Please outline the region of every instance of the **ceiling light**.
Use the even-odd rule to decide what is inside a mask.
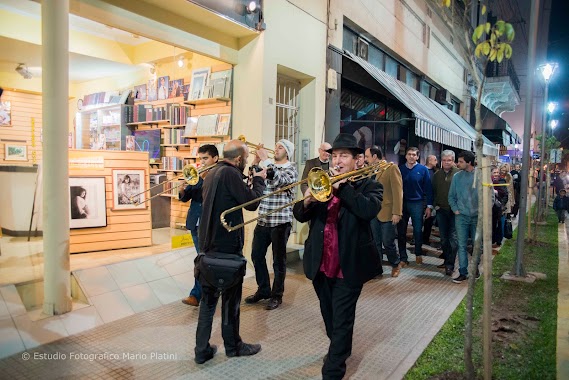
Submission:
[[[15,70],[25,79],[31,79],[32,77],[32,73],[27,69],[29,68],[25,67],[23,63],[20,63],[16,68]]]
[[[183,56],[180,56],[177,61],[177,64],[179,68],[182,68],[184,65],[184,60]]]
[[[254,13],[259,11],[259,7],[256,1],[251,1],[247,4],[246,9],[248,13]]]

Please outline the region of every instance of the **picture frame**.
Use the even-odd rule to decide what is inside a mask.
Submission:
[[[3,101],[5,102],[0,102],[0,127],[11,127],[11,102],[9,101]]]
[[[197,69],[192,71],[192,76],[190,84],[190,90],[188,94],[187,101],[201,99],[204,92],[204,89],[207,84],[211,69],[212,68],[209,67]]]
[[[4,146],[4,151],[5,155],[4,160],[7,161],[28,161],[27,150],[27,145],[21,145],[13,144],[6,143]]]
[[[70,205],[69,213],[70,229],[107,227],[106,210],[105,177],[69,177],[69,183]]]
[[[146,100],[147,96],[147,84],[141,84],[143,85],[134,86],[134,88],[135,100],[139,100],[141,101]]]
[[[146,170],[142,169],[113,169],[112,174],[113,210],[119,210],[142,209],[147,208],[146,197]]]
[[[177,79],[175,80],[171,80],[169,86],[169,91],[168,98],[174,98],[179,97],[183,95],[183,91],[184,83],[183,79]]]
[[[163,76],[158,78],[157,87],[157,96],[158,100],[163,100],[168,98],[169,84],[169,76]]]
[[[147,91],[147,100],[149,101],[153,101],[157,100],[157,83],[155,78],[151,78],[148,82]]]

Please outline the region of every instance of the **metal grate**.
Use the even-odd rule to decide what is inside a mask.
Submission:
[[[299,141],[298,143],[299,129],[299,100],[300,82],[282,75],[278,75],[277,80],[276,109],[276,119],[275,142],[283,138],[292,142],[295,147],[295,157],[291,157],[290,161],[297,163]]]

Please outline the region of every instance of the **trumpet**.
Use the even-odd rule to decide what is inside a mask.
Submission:
[[[228,232],[232,232],[260,219],[304,200],[311,196],[320,202],[325,202],[331,199],[332,195],[333,184],[346,179],[351,182],[355,182],[370,177],[378,175],[393,165],[393,163],[382,161],[378,163],[335,176],[330,176],[327,171],[317,167],[311,169],[306,179],[293,183],[271,193],[267,194],[245,203],[228,209],[221,213],[220,218],[221,223]],[[302,184],[307,183],[310,194],[299,199],[295,200],[275,209],[239,224],[235,226],[230,226],[225,219],[227,214],[240,210],[267,197],[286,191]]]
[[[163,191],[148,198],[141,202],[135,200],[138,196],[155,188],[161,186],[165,185],[167,183],[183,178],[188,185],[195,185],[199,182],[199,178],[201,174],[211,169],[217,165],[217,163],[211,165],[197,169],[194,165],[188,164],[184,166],[182,170],[182,174],[165,182],[161,183],[157,185],[153,186],[146,190],[137,194],[130,196],[129,199],[133,204],[137,206],[150,200],[160,195],[172,190],[172,188]]]
[[[256,150],[259,149],[259,145],[257,145],[247,141],[245,136],[243,135],[239,135],[237,139],[245,143],[248,147],[252,149],[250,152],[250,154],[256,154]],[[274,157],[275,151],[271,149],[267,148],[262,148],[264,149],[271,153],[274,156],[270,158],[272,158]]]

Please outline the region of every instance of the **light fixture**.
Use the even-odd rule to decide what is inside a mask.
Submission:
[[[178,61],[177,59],[177,64],[179,68],[182,68],[184,65],[184,58],[183,56],[179,56]]]
[[[15,70],[25,79],[30,79],[32,78],[32,74],[26,66],[22,63],[20,63],[16,68]]]
[[[548,63],[541,65],[537,68],[541,73],[546,83],[548,83],[557,68],[557,63]]]
[[[558,120],[557,120],[553,119],[555,120],[550,120],[550,125],[551,129],[555,129],[558,124]]]
[[[552,114],[557,106],[557,103],[555,102],[549,102],[547,108],[549,113]]]
[[[259,11],[259,6],[256,1],[250,1],[246,6],[246,11],[251,14],[251,13],[255,13]]]

